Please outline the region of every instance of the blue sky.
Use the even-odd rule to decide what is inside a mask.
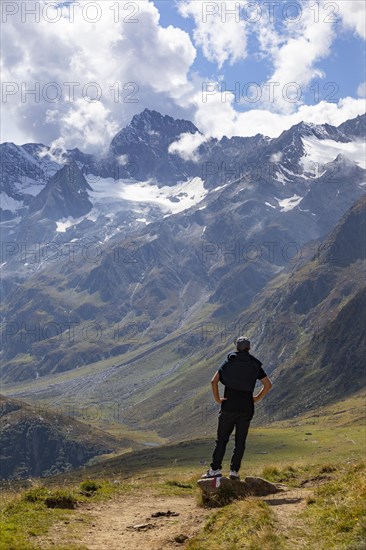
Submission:
[[[146,107],[173,116],[192,120],[205,136],[252,135],[259,132],[272,137],[301,120],[337,125],[365,111],[365,3],[361,0],[271,2],[265,8],[263,2],[250,2],[253,11],[248,11],[248,2],[193,0],[141,0],[134,2],[106,0],[55,3],[48,0],[28,0],[2,12],[3,25],[2,42],[3,54],[2,141],[26,142],[35,141],[62,147],[78,147],[90,151],[106,149],[116,132]],[[40,8],[39,18],[21,12],[24,6],[28,8]],[[201,93],[205,82],[211,82],[208,94]],[[224,12],[237,8],[237,18]],[[69,82],[77,83],[71,94]],[[133,8],[135,23],[128,17]],[[49,94],[56,94],[56,101],[50,100]],[[90,101],[90,91],[96,100]]]

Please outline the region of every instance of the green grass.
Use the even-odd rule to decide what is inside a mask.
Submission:
[[[201,494],[195,483],[210,462],[215,436],[214,430],[210,438],[189,441],[131,452],[88,466],[49,478],[44,478],[30,489],[28,481],[13,481],[2,484],[4,489],[0,518],[0,549],[29,550],[37,548],[35,539],[46,532],[56,522],[68,519],[79,512],[79,504],[101,501],[133,491],[143,499],[147,489],[157,496],[178,496],[195,499]],[[308,548],[356,550],[357,546],[347,546],[363,536],[361,498],[366,498],[361,480],[364,469],[352,466],[364,457],[365,430],[360,425],[341,427],[307,423],[283,427],[252,428],[249,433],[241,476],[254,475],[292,487],[315,487],[316,491],[309,502],[304,519],[308,527]],[[265,506],[251,508],[243,501],[226,506],[206,530],[195,541],[191,549],[222,548],[235,549],[235,534],[241,513],[246,522],[238,530],[251,545],[242,548],[285,549],[285,543],[276,532],[272,511]],[[47,507],[46,498],[60,493],[76,498],[77,508],[69,510]],[[228,538],[221,548],[216,541],[216,534],[224,524],[225,510],[227,511],[225,532]],[[233,445],[232,440],[228,446],[223,472],[228,473],[230,455]],[[343,546],[336,546],[332,538],[334,525]],[[324,528],[326,533],[324,546],[316,545]],[[6,487],[11,487],[18,493],[14,498]]]
[[[291,465],[284,468],[280,468],[276,466],[266,466],[263,470],[261,476],[262,477],[267,480],[276,483],[287,483],[291,482],[295,480],[300,470],[299,468],[295,468]]]
[[[210,516],[204,527],[187,545],[188,550],[237,550],[241,549],[260,550],[293,550],[297,548],[299,533],[301,537],[301,548],[327,550],[331,548],[337,550],[361,550],[364,546],[366,538],[366,462],[360,462],[356,464],[330,463],[321,465],[317,464],[308,464],[302,467],[295,468],[290,465],[265,468],[260,474],[275,481],[291,479],[294,486],[300,486],[304,480],[313,481],[313,494],[307,498],[305,510],[298,512],[297,520],[290,523],[285,529],[281,528],[274,512],[274,506],[269,506],[260,499],[249,498],[226,505]],[[323,474],[327,474],[330,479],[320,481]]]
[[[364,547],[366,539],[366,463],[362,462],[348,467],[343,467],[339,475],[333,480],[318,487],[313,498],[309,499],[308,504],[304,517],[309,527],[307,531],[309,547],[314,544],[320,550],[327,550],[332,547],[338,550],[359,550]]]
[[[296,548],[300,537],[302,548],[325,550],[331,548],[337,550],[361,550],[364,546],[366,538],[366,476],[366,466],[364,461],[356,464],[330,463],[321,465],[317,464],[308,464],[296,468],[290,465],[267,467],[262,471],[262,476],[283,481],[290,479],[293,485],[300,487],[304,481],[313,481],[313,493],[307,498],[305,510],[298,512],[295,520],[284,527],[276,517],[274,506],[269,506],[261,499],[248,498],[225,505],[217,512],[211,514],[204,527],[187,545],[187,550],[240,550],[244,549],[257,550],[288,550]]]
[[[301,425],[284,428],[252,428],[249,432],[246,449],[242,465],[242,476],[251,475],[268,467],[282,467],[286,465],[295,469],[315,462],[320,465],[342,461],[356,462],[364,458],[365,429],[361,426],[349,427],[330,427],[319,425]],[[177,474],[186,473],[190,476],[199,476],[206,469],[211,459],[214,443],[215,431],[213,428],[211,437],[124,453],[91,465],[68,472],[54,477],[55,483],[63,483],[66,478],[75,483],[87,478],[94,479],[117,476],[125,479],[134,478],[140,475],[144,476],[148,472],[155,476],[163,470],[169,479],[177,479]],[[228,472],[231,453],[233,448],[232,438],[228,445],[223,465],[224,473]],[[291,470],[288,471],[286,482],[291,482]],[[274,477],[272,481],[281,481]]]
[[[130,491],[130,485],[123,483],[114,484],[110,481],[103,479],[98,482],[87,479],[81,483],[66,488],[60,485],[51,488],[44,485],[37,485],[25,491],[19,491],[16,495],[3,491],[0,512],[0,550],[31,550],[40,548],[37,542],[37,537],[47,534],[49,528],[57,522],[66,521],[70,522],[77,512],[80,504],[87,502],[96,502],[111,498],[117,494],[124,494]],[[66,550],[85,550],[84,546],[76,545],[72,546],[68,545]],[[57,550],[62,550],[62,546],[58,547],[53,546]]]
[[[69,520],[70,516],[73,512],[71,510],[51,509],[46,506],[43,501],[29,501],[22,498],[18,498],[7,503],[1,511],[0,520],[0,550],[32,550],[37,547],[35,540],[37,536],[45,534],[48,530],[56,521]]]
[[[266,550],[278,548],[282,547],[282,538],[275,533],[275,525],[274,514],[270,508],[264,501],[248,498],[248,499],[235,502],[214,513],[207,522],[203,530],[195,537],[188,542],[187,549],[192,550],[231,550],[247,548],[253,550]]]
[[[44,535],[55,522],[69,521],[72,530],[72,518],[77,514],[84,514],[87,522],[89,517],[83,511],[82,504],[98,502],[131,493],[143,499],[146,492],[158,496],[165,495],[196,499],[201,495],[196,483],[202,469],[187,462],[183,464],[173,464],[168,462],[158,467],[137,469],[127,482],[122,475],[113,478],[108,470],[96,477],[86,470],[80,482],[75,478],[67,483],[56,476],[45,480],[40,484],[12,496],[8,493],[3,494],[0,522],[0,550],[33,550],[37,548],[37,537]],[[302,539],[306,548],[349,550],[359,550],[366,534],[365,509],[366,496],[365,463],[347,464],[341,461],[335,462],[330,456],[330,461],[314,463],[310,461],[296,464],[291,461],[252,465],[248,474],[264,477],[269,480],[282,482],[291,487],[305,486],[313,491],[308,498],[306,509],[301,513]],[[188,542],[187,550],[234,550],[238,549],[267,550],[294,549],[290,542],[296,539],[296,525],[289,527],[285,534],[279,530],[274,508],[260,499],[250,498],[232,502],[228,499],[226,505],[211,514],[204,528]],[[74,500],[78,506],[75,510],[47,508],[47,499],[60,497]],[[63,549],[75,550],[84,548],[76,544]],[[189,446],[181,448],[188,450]],[[59,550],[63,547],[54,547]]]

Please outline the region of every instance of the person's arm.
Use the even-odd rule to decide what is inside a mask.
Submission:
[[[261,381],[263,385],[263,386],[260,392],[255,396],[253,396],[253,399],[255,403],[258,402],[268,393],[272,386],[272,384],[267,375],[266,377],[262,378]]]
[[[220,404],[228,398],[220,398],[219,393],[218,385],[219,381],[219,372],[217,371],[211,381],[211,385],[214,398],[216,402]]]

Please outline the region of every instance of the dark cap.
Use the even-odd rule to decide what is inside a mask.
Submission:
[[[236,340],[237,351],[242,351],[250,348],[250,341],[246,337],[242,336]]]

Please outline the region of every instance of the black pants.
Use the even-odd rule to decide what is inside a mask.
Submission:
[[[222,410],[219,412],[219,419],[216,443],[212,459],[211,468],[215,470],[222,468],[222,462],[228,441],[235,427],[235,446],[231,460],[230,469],[238,472],[240,468],[245,449],[245,445],[251,419],[248,420],[249,417],[247,413],[240,413]]]

